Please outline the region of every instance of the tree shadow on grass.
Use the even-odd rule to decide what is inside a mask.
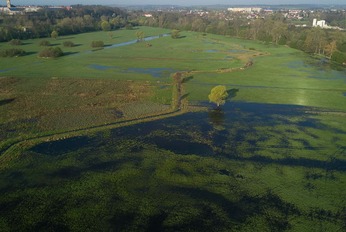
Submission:
[[[0,106],[1,106],[12,103],[15,99],[16,98],[10,98],[12,99],[8,99],[0,100]]]
[[[194,78],[192,75],[190,76],[189,76],[182,78],[181,83],[183,84],[188,82]]]
[[[183,39],[187,37],[188,36],[179,36],[175,39]]]
[[[236,88],[227,90],[228,97],[227,97],[226,101],[231,101],[233,97],[234,98],[236,97],[238,92],[239,92],[239,89],[234,89]]]
[[[64,52],[64,56],[68,56],[77,54],[80,52]]]
[[[183,99],[189,98],[187,97],[191,94],[189,93],[185,93],[187,94],[182,95],[180,99],[181,100],[185,100]]]
[[[24,56],[28,56],[33,55],[38,53],[36,52],[26,52]]]
[[[264,216],[267,225],[271,231],[283,231],[289,229],[291,226],[288,220],[289,216],[298,216],[301,214],[295,205],[283,201],[279,196],[269,192],[259,196],[250,196],[243,192],[244,196],[237,201],[231,201],[220,194],[203,189],[186,187],[173,187],[172,191],[184,196],[189,197],[200,202],[195,208],[199,210],[198,218],[190,218],[191,221],[183,224],[184,229],[198,229],[205,228],[205,226],[211,226],[208,229],[212,230],[219,226],[226,226],[227,222],[212,211],[211,210],[208,205],[217,205],[221,210],[227,214],[227,218],[233,223],[241,224],[245,222],[250,218],[254,216]],[[271,218],[267,213],[273,211],[276,213],[275,218]],[[213,225],[206,224],[205,221],[213,222]]]
[[[61,37],[57,39],[62,40],[68,40],[76,38],[72,36],[71,37],[67,37],[61,38]]]

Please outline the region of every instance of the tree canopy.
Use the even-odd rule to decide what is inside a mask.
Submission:
[[[58,32],[55,30],[51,32],[51,38],[57,39],[58,37]]]
[[[208,96],[209,100],[214,103],[219,107],[221,105],[225,104],[226,100],[228,96],[227,89],[226,91],[226,86],[220,85],[217,86],[213,88]]]

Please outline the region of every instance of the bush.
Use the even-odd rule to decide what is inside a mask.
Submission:
[[[346,52],[346,42],[344,42],[338,46],[338,50],[342,52]]]
[[[51,34],[51,38],[57,39],[58,35],[58,32],[54,30]]]
[[[22,44],[21,40],[17,39],[13,39],[8,43],[11,45],[17,45],[15,46],[19,45],[23,45]]]
[[[171,33],[171,37],[174,39],[178,39],[180,36],[180,31],[178,30],[173,30]]]
[[[333,53],[331,59],[331,60],[340,64],[346,63],[346,53],[342,53],[342,52],[337,51]]]
[[[74,43],[71,41],[64,41],[63,44],[64,47],[74,47]]]
[[[8,49],[1,51],[0,52],[0,56],[3,57],[11,57],[22,56],[26,54],[26,53],[23,49],[11,48],[13,49]]]
[[[126,30],[133,30],[133,25],[132,24],[128,24],[125,26]]]
[[[50,58],[56,58],[64,55],[62,49],[58,47],[53,47],[55,48],[47,48],[43,50],[39,53],[39,57]]]
[[[41,40],[43,41],[40,41],[39,45],[42,46],[50,46],[50,42],[46,40]]]
[[[92,41],[91,46],[93,48],[97,48],[104,47],[104,42],[102,41]]]

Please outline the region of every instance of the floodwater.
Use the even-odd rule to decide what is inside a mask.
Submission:
[[[252,152],[260,149],[264,149],[263,144],[266,144],[266,140],[270,140],[271,136],[256,128],[261,127],[267,127],[274,128],[281,125],[287,127],[302,129],[301,134],[305,130],[314,129],[318,129],[331,132],[336,134],[346,134],[346,132],[336,128],[329,127],[312,118],[307,117],[306,111],[314,110],[308,107],[288,105],[279,105],[255,103],[237,102],[231,102],[222,107],[222,110],[212,110],[212,106],[209,104],[210,112],[189,113],[179,116],[162,120],[112,130],[110,140],[124,137],[152,144],[162,149],[168,150],[178,154],[192,154],[202,156],[222,156],[231,157],[236,153],[238,144],[246,144],[246,150]],[[55,142],[49,142],[40,144],[32,148],[33,151],[44,154],[51,155],[62,155],[69,151],[74,151],[89,146],[94,147],[105,142],[103,137],[99,140],[93,138],[81,137],[77,137]],[[275,131],[274,135],[282,138],[282,142],[273,146],[267,146],[266,149],[276,148],[287,149],[298,149],[319,150],[321,147],[311,144],[308,139],[300,138],[296,140],[300,145],[295,147],[291,144],[289,135],[281,134]],[[182,129],[187,130],[195,130],[197,134],[205,135],[204,142],[198,142],[186,134],[185,135],[175,134]],[[165,137],[152,135],[156,131],[163,131],[170,136]],[[294,122],[290,122],[290,118],[302,118],[298,121]],[[342,169],[346,172],[346,166]],[[217,144],[217,147],[210,144]],[[213,136],[209,137],[212,132]]]
[[[173,73],[177,72],[177,70],[169,68],[128,68],[126,71],[126,72],[144,74],[148,74],[156,78],[167,77],[168,77]]]
[[[236,226],[237,230],[285,231],[291,228],[298,230],[301,220],[319,220],[321,224],[313,224],[314,229],[324,228],[324,224],[333,221],[329,231],[334,231],[343,227],[341,213],[344,187],[341,180],[346,173],[346,161],[340,157],[346,155],[346,148],[343,142],[346,131],[322,122],[308,112],[317,110],[308,107],[237,102],[229,102],[217,109],[208,103],[201,102],[201,106],[208,107],[208,111],[189,113],[165,119],[104,131],[88,136],[81,136],[55,141],[41,143],[23,152],[22,169],[16,169],[1,172],[0,190],[3,196],[0,202],[4,218],[10,218],[9,225],[19,231],[25,229],[33,231],[61,230],[66,231],[76,228],[80,230],[123,231],[231,231]],[[328,218],[323,218],[325,211],[320,207],[319,202],[335,203],[335,210],[328,211]],[[332,190],[330,195],[321,192],[328,183]],[[300,201],[303,196],[307,205],[302,206]],[[292,196],[286,198],[286,192],[295,192]],[[288,218],[299,219],[297,223]],[[29,206],[31,211],[26,211]]]
[[[97,64],[92,64],[88,66],[89,68],[94,69],[101,71],[114,70],[118,73],[131,73],[148,74],[155,78],[161,78],[168,77],[173,73],[177,72],[177,70],[170,68],[130,68],[124,69],[120,67],[116,66],[109,66]]]
[[[287,63],[283,63],[284,66],[289,68],[292,69],[298,70],[306,74],[307,77],[322,80],[344,80],[346,83],[346,69],[343,67],[330,64],[330,61],[325,59],[316,59],[310,58],[308,59],[291,61]]]
[[[138,40],[133,40],[129,41],[120,43],[114,44],[110,46],[104,47],[107,49],[113,48],[126,46],[134,44],[138,42]],[[143,38],[143,41],[149,41],[163,37],[166,37],[171,35],[169,34],[160,34],[162,35],[155,36],[151,36]]]

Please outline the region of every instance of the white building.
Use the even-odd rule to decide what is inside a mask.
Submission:
[[[331,26],[327,25],[326,21],[324,20],[317,21],[317,19],[313,19],[313,22],[312,27],[319,27],[323,29],[330,29],[345,30],[339,27]]]
[[[246,8],[228,8],[228,11],[235,12],[242,12],[246,13],[259,12],[263,9],[261,8],[253,8],[250,7]]]
[[[313,22],[312,27],[315,27],[328,28],[328,25],[327,25],[325,20],[323,20],[317,21],[317,19],[313,19]]]

